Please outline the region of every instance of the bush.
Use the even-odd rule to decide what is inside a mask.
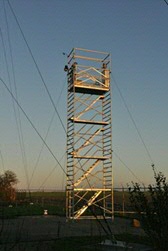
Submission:
[[[1,174],[0,177],[0,199],[4,201],[14,201],[16,198],[16,192],[14,186],[17,184],[18,180],[15,173],[9,170],[8,170],[3,173],[5,174]]]
[[[160,172],[158,173],[154,170],[155,185],[149,185],[147,191],[142,190],[140,184],[136,183],[132,183],[134,188],[129,187],[130,201],[135,210],[138,214],[142,227],[148,236],[156,251],[168,251],[168,222],[167,218],[168,212],[168,184],[164,175]]]

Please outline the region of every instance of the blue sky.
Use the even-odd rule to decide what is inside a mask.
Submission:
[[[168,17],[168,7],[163,0],[103,0],[49,0],[14,0],[9,1],[13,9],[47,86],[57,107],[62,120],[66,128],[66,75],[63,70],[66,60],[62,53],[68,53],[72,48],[77,47],[109,52],[112,56],[112,96],[113,148],[114,152],[113,159],[114,181],[115,186],[125,185],[133,180],[137,181],[136,177],[146,185],[153,182],[153,175],[151,167],[151,161],[130,117],[118,90],[119,89],[135,122],[156,167],[158,171],[162,171],[167,177],[168,173],[167,165],[168,159],[168,118],[167,114],[168,100],[168,33],[167,29]],[[17,187],[22,188],[27,187],[27,181],[31,180],[30,187],[35,188],[65,188],[65,175],[59,166],[54,169],[56,162],[45,146],[42,150],[42,142],[30,125],[24,115],[20,112],[25,150],[25,154],[20,149],[18,132],[11,97],[1,82],[0,89],[0,114],[1,118],[0,131],[0,149],[1,153],[0,170],[11,169],[16,173],[20,181]],[[10,52],[11,47],[13,57],[15,78],[19,103],[32,121],[42,136],[45,137],[54,113],[54,109],[44,87],[23,39],[7,1],[0,0],[0,26],[1,30],[0,45],[0,76],[9,87],[10,82],[14,91],[14,85]],[[65,167],[65,159],[64,155],[66,146],[66,135],[56,114],[55,115],[46,141],[58,159],[62,159],[61,164]],[[23,165],[23,154],[26,160]],[[10,40],[7,38],[10,33]],[[5,17],[6,10],[7,22]],[[3,46],[2,37],[5,45]],[[9,82],[8,71],[10,76]]]

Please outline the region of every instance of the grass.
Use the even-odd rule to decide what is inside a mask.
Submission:
[[[65,216],[65,212],[64,209],[59,206],[54,205],[50,205],[44,204],[46,205],[36,204],[29,204],[27,205],[17,205],[2,207],[0,209],[0,218],[3,219],[15,218],[21,216],[27,216],[42,215],[44,214],[44,210],[48,210],[48,214],[50,215],[54,215]]]
[[[34,192],[30,193],[26,192],[17,192],[16,197],[16,201],[12,202],[0,201],[0,218],[15,218],[19,216],[27,216],[42,215],[44,214],[44,210],[48,210],[48,214],[53,215],[65,216],[65,192]]]
[[[12,203],[12,207],[9,207],[10,203],[11,202],[2,202],[0,206],[0,218],[11,218],[21,216],[42,215],[43,215],[45,209],[46,210],[47,209],[49,214],[52,215],[56,215],[65,216],[65,202],[66,196],[65,192],[53,192],[37,191],[29,193],[24,191],[22,192],[17,192],[16,197],[16,201]],[[122,211],[123,192],[115,191],[114,192],[115,206]],[[126,191],[124,192],[125,204],[125,210],[127,206],[128,207],[129,207],[129,203],[128,192]],[[125,214],[125,217],[130,217],[130,215]],[[123,217],[122,213],[117,215]]]

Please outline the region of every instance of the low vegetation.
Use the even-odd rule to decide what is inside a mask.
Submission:
[[[4,173],[0,175],[0,200],[3,201],[14,201],[16,198],[16,193],[15,186],[18,182],[18,181],[17,177],[15,173],[9,170],[5,171]]]
[[[134,188],[130,187],[130,200],[133,206],[135,211],[137,212],[142,226],[154,248],[158,251],[168,251],[168,223],[167,219],[168,211],[168,183],[165,176],[161,172],[157,173],[154,169],[154,173],[155,185],[148,185],[148,191],[144,192],[141,188],[140,184],[136,183],[133,183],[133,187]]]

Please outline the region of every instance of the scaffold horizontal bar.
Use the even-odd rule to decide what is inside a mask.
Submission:
[[[71,54],[73,50],[83,51],[88,52],[96,53],[99,54],[103,54],[109,56],[107,55],[111,56],[110,55],[109,53],[100,51],[87,49],[81,48],[73,48],[70,53]]]
[[[85,159],[93,159],[104,160],[109,159],[109,157],[97,156],[79,156],[75,155],[77,156],[73,156],[74,158]]]
[[[112,191],[112,189],[108,188],[74,188],[74,191]]]
[[[97,58],[85,57],[87,56],[74,55],[74,59],[75,58],[81,59],[94,61],[99,62],[104,62],[104,60],[102,59]],[[107,62],[109,61],[108,59]]]
[[[110,123],[102,121],[98,121],[84,120],[74,119],[76,118],[73,119],[72,117],[71,120],[72,120],[76,123],[92,124],[103,125],[107,125]]]

